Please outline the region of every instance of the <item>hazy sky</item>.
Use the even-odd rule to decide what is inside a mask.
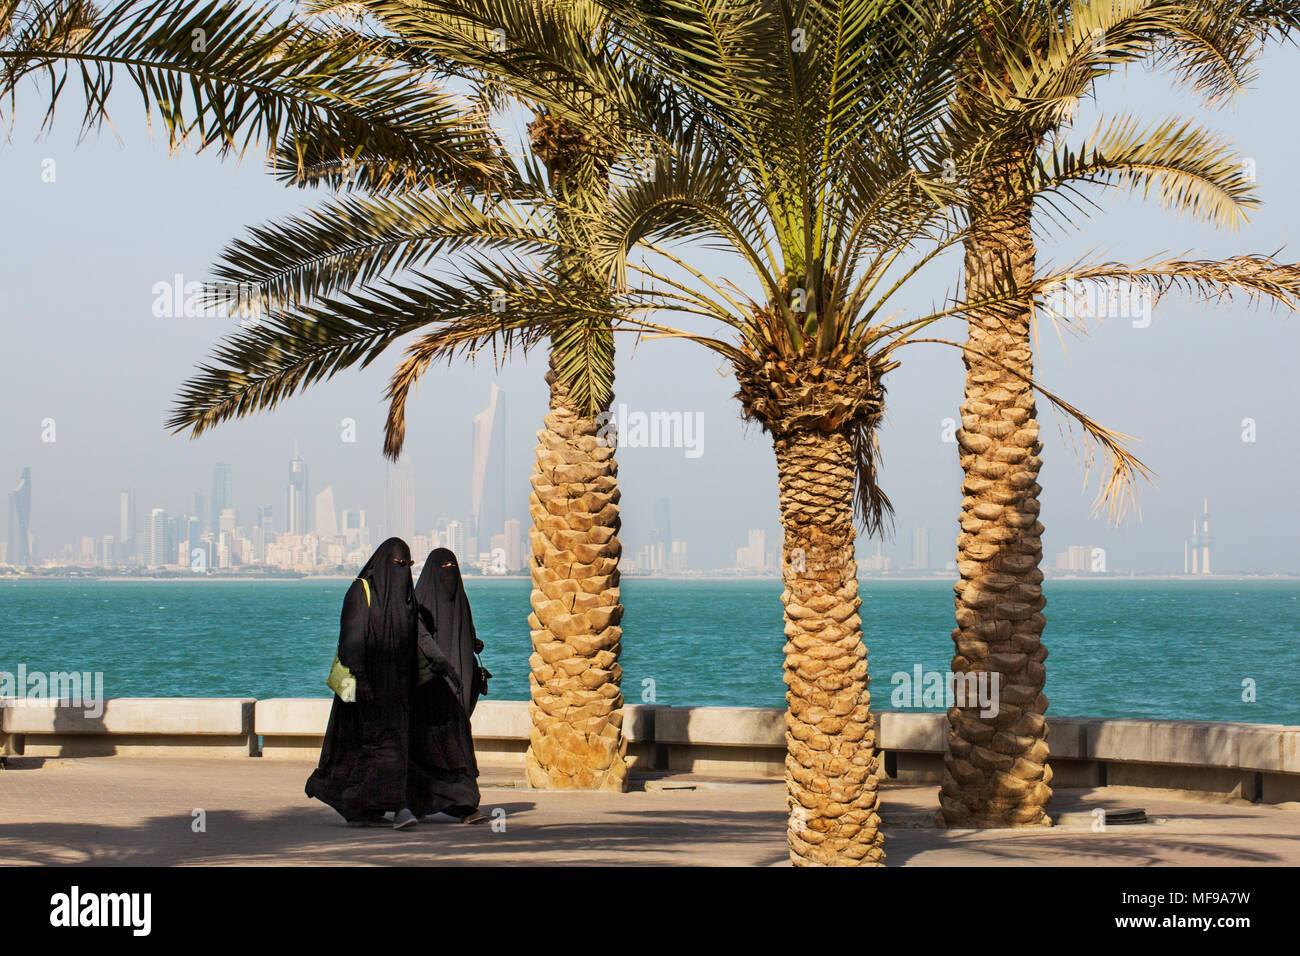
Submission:
[[[282,510],[289,458],[296,439],[310,468],[313,493],[332,483],[338,508],[366,507],[377,525],[383,512],[382,392],[400,347],[362,373],[348,372],[262,416],[224,425],[195,442],[162,429],[173,396],[197,360],[234,325],[231,320],[153,317],[153,285],[177,275],[201,281],[221,249],[242,227],[292,212],[321,196],[277,187],[254,159],[222,164],[215,155],[170,157],[148,139],[137,100],[119,95],[113,109],[121,143],[108,132],[77,145],[74,110],[66,108],[53,135],[40,138],[40,99],[23,95],[10,141],[0,145],[4,253],[0,273],[6,301],[0,363],[0,488],[11,489],[22,467],[33,469],[32,527],[43,555],[82,535],[117,534],[118,493],[134,486],[142,516],[152,507],[187,511],[194,490],[208,496],[216,461],[233,465],[235,498],[246,524],[262,502]],[[1170,299],[1158,306],[1149,328],[1114,319],[1063,345],[1050,328],[1043,331],[1039,360],[1041,381],[1112,428],[1141,439],[1139,455],[1160,477],[1141,491],[1142,512],[1115,529],[1091,512],[1093,493],[1060,419],[1040,400],[1045,450],[1043,509],[1047,557],[1073,543],[1104,546],[1112,569],[1181,572],[1184,536],[1209,497],[1217,571],[1300,571],[1296,360],[1300,352],[1300,326],[1290,314]],[[750,526],[778,535],[774,461],[767,436],[740,421],[734,381],[711,354],[685,343],[624,343],[618,361],[617,400],[632,409],[703,413],[703,455],[689,459],[682,449],[625,449],[620,452],[625,544],[633,552],[644,543],[655,498],[671,498],[674,536],[687,539],[693,567],[728,564]],[[1063,263],[1090,249],[1130,260],[1159,253],[1217,256],[1273,252],[1292,241],[1289,224],[1300,215],[1294,97],[1300,82],[1300,52],[1277,48],[1264,60],[1257,88],[1224,111],[1210,111],[1139,70],[1109,83],[1078,120],[1076,140],[1103,115],[1126,109],[1145,119],[1191,115],[1226,134],[1256,166],[1263,207],[1237,235],[1174,218],[1155,204],[1115,194],[1077,233],[1039,237],[1040,263]],[[489,365],[432,368],[408,409],[408,446],[414,467],[418,528],[468,512],[470,417],[486,403],[493,375],[507,394],[513,511],[526,522],[527,473],[546,398],[544,356],[538,353],[494,373]],[[960,494],[956,445],[942,441],[945,419],[956,418],[963,380],[958,354],[940,346],[917,345],[902,352],[903,366],[890,374],[882,479],[897,508],[897,535],[883,549],[906,564],[914,526],[929,527],[932,565],[952,559]],[[899,304],[917,309],[952,289],[957,261],[953,260]],[[692,260],[719,277],[742,279],[739,263],[699,253]],[[358,422],[357,443],[340,440],[343,418]],[[55,419],[56,442],[42,442],[42,420]],[[1242,442],[1244,418],[1256,420],[1257,441]],[[42,182],[46,159],[54,160],[55,182]],[[1300,257],[1295,243],[1282,258]]]

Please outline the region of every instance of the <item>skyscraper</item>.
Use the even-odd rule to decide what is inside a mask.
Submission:
[[[748,533],[748,550],[753,570],[760,571],[766,570],[767,563],[765,530],[760,529],[750,529]]]
[[[266,504],[257,508],[257,527],[261,529],[267,540],[270,540],[274,534],[274,513],[272,505]]]
[[[16,567],[25,567],[30,564],[29,535],[31,492],[31,477],[30,468],[23,468],[17,487],[9,494],[9,517],[7,559],[8,563]]]
[[[466,530],[464,525],[457,521],[453,520],[448,522],[441,536],[441,546],[450,549],[459,556],[466,555]]]
[[[315,498],[315,532],[320,537],[334,537],[339,533],[332,489],[332,485],[328,485]]]
[[[288,486],[286,492],[285,533],[292,535],[307,535],[310,531],[310,511],[308,503],[309,483],[307,466],[295,447],[294,456],[291,460]]]
[[[1193,534],[1185,543],[1184,574],[1211,574],[1210,557],[1210,548],[1212,541],[1209,530],[1208,498],[1203,502],[1203,512],[1200,518],[1193,521]]]
[[[915,528],[913,532],[912,545],[912,567],[916,569],[929,570],[928,528]]]
[[[476,551],[490,537],[485,529],[504,521],[504,440],[493,440],[504,424],[504,394],[494,381],[491,388],[488,406],[473,417],[472,426],[472,463],[469,544],[472,551]],[[495,522],[486,521],[484,512],[485,490],[494,443],[496,447],[496,463],[500,466],[493,472],[499,472],[493,482],[499,494],[501,514],[495,516]]]
[[[167,515],[165,509],[159,508],[152,508],[150,515],[146,563],[150,566],[159,566],[172,563],[175,559],[169,555],[167,528]]]
[[[523,568],[521,545],[522,547],[521,526],[517,519],[511,519],[504,522],[504,533],[506,541],[505,547],[507,556],[507,566],[509,570],[514,571]]]
[[[232,472],[230,466],[223,462],[219,462],[215,465],[212,486],[210,518],[209,530],[216,530],[219,524],[221,514],[225,509],[234,509]]]
[[[388,536],[400,537],[409,543],[415,535],[415,509],[412,471],[409,459],[404,457],[397,462],[388,462],[387,473],[385,503],[385,529]]]
[[[663,497],[655,500],[653,504],[650,538],[651,543],[662,545],[666,553],[670,555],[673,541],[671,530],[671,508],[670,499]]]
[[[201,536],[203,532],[203,518],[199,515],[192,515],[187,517],[184,524],[185,528],[184,540],[186,544],[186,550],[183,564],[189,564],[193,559],[193,552],[199,548]]]
[[[119,532],[118,539],[120,550],[119,563],[127,565],[136,555],[136,504],[134,488],[121,492],[120,499]]]

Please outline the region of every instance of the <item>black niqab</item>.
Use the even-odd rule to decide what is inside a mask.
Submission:
[[[466,714],[471,716],[477,701],[477,682],[475,678],[475,655],[482,646],[478,641],[455,554],[450,549],[438,548],[431,553],[425,563],[416,588],[416,599],[418,606],[418,639],[420,675],[422,682],[434,673],[443,673],[448,677]]]
[[[414,614],[414,592],[410,570],[411,556],[409,547],[401,538],[392,537],[383,542],[358,574],[358,579],[365,579],[370,589],[370,622],[376,630],[383,633],[392,633],[410,628]]]
[[[463,817],[478,808],[480,796],[477,784],[478,773],[469,718],[477,699],[474,653],[480,648],[454,553],[442,547],[429,554],[415,589],[418,619],[416,660],[417,680],[412,715],[410,777],[411,809],[419,814],[443,811]]]
[[[380,545],[348,590],[342,613],[338,651],[339,661],[351,671],[358,685],[354,702],[346,702],[335,696],[318,767],[306,784],[306,793],[327,803],[350,821],[408,806],[407,782],[411,731],[411,701],[415,678],[416,623],[409,548],[400,538],[390,538]]]

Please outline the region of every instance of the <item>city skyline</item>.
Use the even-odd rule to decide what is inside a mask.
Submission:
[[[31,468],[23,467],[17,488],[9,494],[9,530],[0,565],[22,568],[12,560],[21,527],[23,545],[38,562],[33,566],[172,567],[201,564],[204,569],[267,566],[298,570],[362,566],[377,541],[368,532],[404,538],[419,561],[433,547],[450,547],[466,565],[495,573],[526,571],[529,547],[520,519],[508,518],[498,533],[489,529],[477,545],[470,532],[476,520],[440,515],[425,533],[415,525],[415,484],[409,461],[386,462],[385,523],[374,529],[366,521],[367,509],[337,507],[331,483],[313,497],[309,531],[279,530],[273,504],[257,505],[251,529],[241,524],[233,493],[235,471],[226,461],[214,464],[212,502],[227,505],[208,519],[200,492],[193,492],[191,512],[169,512],[165,507],[150,507],[143,528],[136,524],[135,488],[120,491],[119,535],[81,535],[59,546],[56,555],[30,550],[37,537],[30,527]],[[734,562],[708,566],[690,564],[691,542],[672,534],[672,498],[655,498],[646,543],[637,550],[624,543],[623,570],[632,574],[719,573],[780,574],[780,539],[769,545],[765,528],[748,528],[743,542],[733,548]],[[859,551],[860,570],[866,574],[921,572],[928,574],[956,573],[953,560],[931,567],[928,527],[911,528],[909,561],[901,559],[901,545],[887,556],[880,541],[872,541],[866,555]],[[1060,551],[1044,554],[1043,571],[1072,574],[1137,573],[1132,570],[1109,565],[1104,547],[1072,544]],[[1183,575],[1211,575],[1208,497],[1185,545]],[[294,443],[285,498],[292,506],[299,489],[306,487],[307,463]],[[479,488],[482,470],[475,466],[469,482]],[[1154,574],[1177,575],[1174,568]],[[290,518],[295,526],[304,519]]]

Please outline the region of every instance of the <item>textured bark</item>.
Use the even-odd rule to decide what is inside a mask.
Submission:
[[[957,554],[956,614],[954,674],[977,672],[999,675],[997,715],[981,717],[979,706],[954,706],[948,711],[949,733],[937,823],[955,827],[1002,827],[1050,825],[1045,808],[1051,796],[1047,736],[1043,631],[1042,557],[1038,475],[1042,462],[1034,396],[1027,382],[1033,371],[1029,303],[972,314],[968,323],[965,390],[957,439],[964,480]],[[1007,271],[1020,289],[1033,279],[1035,262],[1030,203],[1017,203],[994,215],[972,232],[965,244],[966,288],[972,300],[1006,291]],[[1037,143],[1028,135],[1008,155],[1005,169],[991,170],[971,184],[972,211],[975,216],[1002,206],[1008,175],[1021,167]]]
[[[550,410],[539,433],[530,498],[532,565],[530,687],[530,739],[525,759],[527,781],[535,788],[623,791],[627,786],[626,743],[623,737],[620,653],[622,607],[619,594],[620,522],[615,446],[606,447],[599,438],[600,423],[574,411],[553,368],[546,377],[551,386]]]
[[[867,653],[862,636],[854,547],[853,506],[855,482],[854,456],[847,435],[802,432],[776,439],[781,518],[784,530],[785,680],[788,689],[786,774],[789,812],[788,845],[795,865],[883,865],[884,855],[878,810],[879,757],[870,707]]]
[[[784,531],[782,557],[787,715],[788,844],[794,865],[884,865],[878,810],[879,758],[870,703],[866,647],[863,643],[855,555],[854,505],[859,480],[873,486],[874,434],[883,410],[882,375],[895,365],[888,358],[835,353],[761,358],[737,365],[738,396],[748,418],[758,422],[772,437],[777,460],[781,519]],[[869,503],[875,497],[868,493],[858,500]]]
[[[528,783],[535,788],[624,791],[627,779],[626,744],[623,736],[620,653],[622,607],[619,594],[620,524],[615,446],[594,414],[609,407],[609,381],[603,392],[591,386],[602,370],[582,365],[593,362],[589,349],[604,347],[611,376],[613,364],[612,332],[593,335],[553,333],[549,372],[550,409],[540,430],[530,497],[532,568],[530,686],[530,742],[524,758]],[[609,152],[582,130],[543,112],[528,127],[532,149],[548,168],[556,192],[595,217],[608,202]],[[573,250],[553,263],[563,283],[598,296],[607,289],[592,256]],[[558,215],[554,228],[577,251],[592,240],[583,215]],[[580,403],[560,374],[560,367],[574,367],[576,347],[579,373],[590,392]]]

